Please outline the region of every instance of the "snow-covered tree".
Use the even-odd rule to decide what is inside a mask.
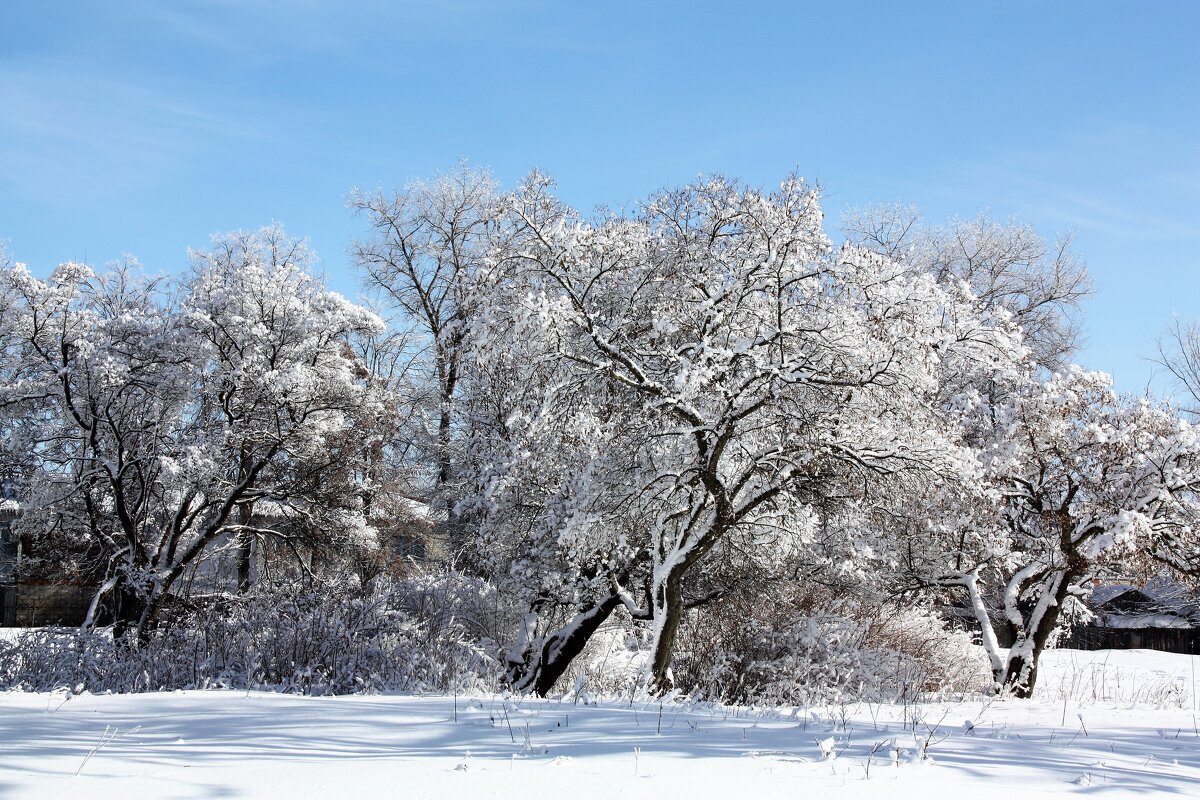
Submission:
[[[0,392],[0,492],[5,497],[18,491],[20,486],[27,486],[33,474],[34,447],[29,435],[41,405],[37,394],[24,391]],[[9,281],[0,281],[0,386],[14,386],[25,380],[26,365],[20,357],[21,339],[18,321],[22,316],[20,294]],[[13,265],[4,249],[4,243],[0,240],[0,274],[7,274]]]
[[[1194,493],[1200,478],[1200,442],[1194,428],[1167,408],[1116,396],[1107,376],[1073,367],[1043,382],[1027,381],[1013,389],[1003,404],[975,409],[989,433],[980,450],[982,481],[930,497],[916,512],[921,520],[903,546],[907,565],[920,584],[961,587],[979,624],[997,685],[1025,698],[1035,687],[1039,657],[1072,599],[1085,596],[1094,580],[1122,575],[1133,561],[1149,559],[1178,570],[1194,569],[1200,508]],[[1006,655],[998,646],[992,623],[1005,625],[1015,643]]]
[[[83,566],[104,581],[97,600],[110,593],[119,626],[143,633],[159,612],[179,578],[224,541],[285,533],[284,529],[255,522],[255,504],[268,504],[275,519],[308,519],[327,536],[371,537],[353,497],[332,505],[317,492],[339,464],[367,443],[340,434],[378,413],[379,402],[348,349],[352,335],[379,330],[379,318],[327,290],[305,270],[307,250],[277,229],[218,238],[211,252],[195,255],[196,272],[182,288],[142,278],[131,266],[99,274],[80,264],[65,264],[43,282],[19,265],[0,274],[12,313],[5,316],[4,400],[37,403],[37,430],[30,440],[43,476],[41,493],[30,498],[22,524],[31,534],[82,554]]]
[[[405,340],[414,350],[411,388],[424,390],[410,394],[417,402],[418,415],[412,417],[412,436],[433,466],[433,490],[447,520],[453,523],[454,439],[458,416],[455,407],[462,375],[462,350],[466,323],[472,313],[466,288],[486,252],[489,223],[494,220],[497,186],[488,171],[464,166],[428,181],[416,181],[395,194],[355,191],[349,205],[367,218],[371,236],[354,244],[354,261],[366,272],[367,283],[398,316],[394,321],[410,335]]]
[[[755,559],[771,559],[817,536],[816,502],[838,484],[858,484],[898,472],[958,473],[971,456],[942,434],[939,373],[942,363],[958,359],[997,365],[1015,345],[1003,326],[981,317],[975,299],[958,284],[942,289],[933,277],[856,246],[833,252],[823,230],[817,192],[793,177],[769,194],[716,178],[650,197],[633,216],[613,215],[591,224],[553,198],[548,181],[536,174],[507,202],[505,247],[492,253],[488,287],[494,300],[473,328],[474,338],[493,353],[513,353],[511,382],[539,388],[522,424],[514,425],[511,411],[499,428],[512,463],[539,457],[546,436],[575,441],[580,460],[539,483],[539,500],[526,510],[547,551],[565,559],[598,590],[579,614],[619,601],[634,615],[653,620],[651,679],[659,689],[670,684],[669,665],[688,585],[727,544]],[[508,518],[519,499],[497,504],[495,490],[514,469],[502,464],[485,492],[490,518]],[[645,583],[628,585],[623,580],[636,573]],[[527,362],[519,355],[530,348],[538,357]]]
[[[941,283],[964,280],[982,303],[1008,310],[1022,330],[1035,362],[1050,371],[1064,368],[1081,343],[1082,304],[1094,289],[1085,264],[1072,250],[1073,237],[1068,234],[1048,243],[1029,226],[1015,223],[1003,224],[983,214],[972,220],[955,220],[940,228],[925,224],[916,208],[897,205],[884,205],[851,212],[841,223],[848,240],[933,275]]]

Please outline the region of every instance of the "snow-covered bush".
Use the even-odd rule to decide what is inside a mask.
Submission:
[[[391,585],[390,594],[397,609],[420,621],[428,636],[436,636],[441,632],[461,631],[490,651],[498,650],[500,644],[511,640],[519,624],[519,611],[488,582],[480,578],[453,571],[438,572],[419,572]]]
[[[731,702],[770,704],[808,705],[846,699],[881,698],[885,693],[887,678],[897,671],[886,655],[862,648],[864,628],[843,617],[797,615],[781,625],[758,619],[747,619],[742,628],[739,640],[716,649],[708,663],[690,665],[696,689],[706,696]]]
[[[985,659],[967,633],[951,631],[935,613],[912,607],[896,608],[846,596],[835,599],[827,591],[775,586],[776,603],[762,604],[754,596],[731,598],[728,603],[692,611],[675,666],[676,687],[728,702],[807,705],[848,700],[914,700],[932,693],[969,692],[988,685]]]
[[[494,645],[473,635],[461,618],[442,614],[436,608],[413,609],[407,581],[360,594],[333,590],[278,590],[246,599],[222,598],[186,613],[169,626],[153,631],[147,641],[137,646],[114,640],[107,631],[83,632],[76,629],[33,630],[0,645],[0,688],[48,690],[64,687],[78,690],[126,692],[181,688],[249,688],[308,694],[336,694],[375,691],[442,691],[493,688],[499,680]]]
[[[902,665],[913,671],[904,678],[906,684],[924,692],[958,693],[975,691],[987,687],[991,681],[984,653],[973,641],[973,636],[969,631],[951,629],[934,611],[917,606],[898,608],[884,608],[867,627],[864,644],[874,651],[898,653],[906,658],[896,660],[898,676]]]

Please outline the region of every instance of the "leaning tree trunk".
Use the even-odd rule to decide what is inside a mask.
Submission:
[[[995,631],[992,626],[991,616],[984,601],[979,588],[979,573],[977,569],[971,572],[962,574],[956,578],[956,582],[967,590],[970,606],[980,630],[980,640],[988,657],[993,683],[993,692],[1000,692],[1003,688],[1007,667]]]
[[[170,589],[183,572],[181,564],[176,566],[150,579],[147,588],[134,587],[124,580],[117,580],[114,585],[114,614],[113,631],[114,639],[125,638],[140,646],[149,642],[150,633],[158,623],[162,613],[171,598]]]
[[[543,698],[549,693],[573,661],[582,651],[591,637],[621,603],[618,595],[610,595],[600,602],[580,609],[568,624],[542,637],[525,651],[522,660],[510,662],[508,672],[509,683],[516,691],[532,691]]]

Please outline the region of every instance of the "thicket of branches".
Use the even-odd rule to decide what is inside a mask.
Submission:
[[[1188,579],[1200,574],[1197,522],[1200,443],[1188,418],[1198,385],[1195,328],[1174,322],[1157,355],[1184,394],[1184,408],[1117,394],[1106,376],[1071,365],[1091,280],[1069,237],[1048,243],[1029,227],[982,218],[930,227],[910,208],[878,207],[848,216],[841,243],[829,238],[816,189],[791,176],[770,192],[716,176],[654,194],[629,211],[585,216],[558,200],[552,180],[536,172],[507,193],[484,171],[463,168],[395,193],[353,193],[366,235],[351,248],[375,307],[369,310],[329,291],[311,272],[312,253],[277,227],[217,237],[181,276],[149,279],[134,262],[104,269],[65,263],[44,279],[5,259],[0,267],[0,478],[22,506],[23,571],[97,587],[83,633],[43,633],[0,655],[0,682],[37,688],[81,674],[105,688],[229,685],[324,691],[498,685],[529,692],[635,683],[659,693],[675,686],[733,700],[797,702],[853,690],[878,696],[967,687],[978,679],[965,642],[933,610],[955,609],[972,621],[987,685],[1025,697],[1034,690],[1038,658],[1096,582],[1166,571]],[[460,591],[429,591],[395,547],[399,535],[441,543]]]

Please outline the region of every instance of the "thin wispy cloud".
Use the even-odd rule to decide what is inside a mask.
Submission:
[[[931,183],[962,202],[986,200],[989,204],[1016,209],[1020,216],[1048,221],[1063,227],[1085,229],[1124,239],[1185,238],[1197,236],[1196,221],[1200,208],[1200,183],[1183,178],[1200,170],[1200,160],[1165,167],[1152,154],[1157,148],[1186,153],[1187,145],[1169,134],[1127,124],[1092,124],[1032,148],[1012,148],[974,159],[949,162]],[[1094,173],[1096,164],[1105,165],[1102,174]]]
[[[138,12],[164,37],[179,38],[232,55],[260,62],[268,62],[297,51],[319,52],[345,50],[353,41],[333,22],[337,10],[326,3],[314,2],[279,3],[262,0],[240,0],[236,2],[196,3],[150,3]]]
[[[6,191],[30,200],[60,203],[71,198],[88,202],[135,191],[155,182],[202,152],[241,145],[257,137],[256,128],[244,120],[245,108],[236,109],[223,99],[207,102],[192,96],[186,100],[166,89],[133,80],[123,81],[51,63],[0,65],[0,107],[19,111],[0,116],[0,160],[7,166],[0,173],[0,183]]]

